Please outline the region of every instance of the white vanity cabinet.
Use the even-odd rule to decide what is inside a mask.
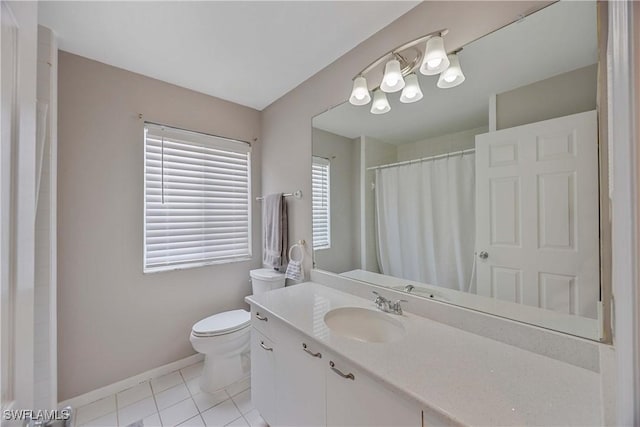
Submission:
[[[259,317],[268,317],[267,321],[259,320],[252,309],[252,401],[264,419],[272,426],[409,426],[418,427],[422,425],[422,412],[419,406],[384,386],[322,346],[267,313]],[[266,329],[270,336],[262,335]]]

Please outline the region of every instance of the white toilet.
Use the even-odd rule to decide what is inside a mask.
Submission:
[[[249,354],[250,332],[250,312],[240,309],[216,314],[199,321],[192,328],[190,340],[195,350],[205,355],[204,366],[200,381],[200,387],[202,391],[213,393],[247,377],[250,373],[250,358]],[[258,294],[283,287],[285,283],[285,275],[267,267],[250,271],[253,294]]]

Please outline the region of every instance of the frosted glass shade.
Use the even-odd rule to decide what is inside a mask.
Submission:
[[[416,74],[411,74],[405,78],[405,82],[406,84],[402,92],[400,99],[401,103],[411,103],[416,102],[423,98],[423,94],[419,85],[418,78]]]
[[[449,61],[444,45],[444,39],[440,36],[429,37],[426,43],[425,52],[423,60],[420,68],[420,72],[425,75],[435,75],[447,69],[449,65]]]
[[[349,101],[352,105],[359,106],[368,104],[372,100],[368,88],[366,79],[362,76],[357,76],[354,80],[352,92]]]
[[[373,96],[373,101],[370,112],[373,114],[383,114],[388,112],[391,108],[385,93],[380,90],[375,90]]]
[[[448,68],[441,73],[437,83],[437,87],[442,88],[452,88],[459,85],[464,82],[465,78],[460,65],[458,57],[455,53],[448,56],[450,64]]]
[[[388,93],[396,92],[400,90],[405,86],[405,82],[403,78],[400,66],[400,62],[396,59],[391,59],[385,66],[385,71],[382,82],[380,86],[381,90]]]

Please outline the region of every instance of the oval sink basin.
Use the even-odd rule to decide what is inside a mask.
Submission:
[[[326,313],[324,317],[325,323],[332,332],[342,336],[364,342],[379,343],[396,341],[402,338],[406,333],[405,329],[401,322],[390,317],[390,315],[377,311],[364,308],[352,307],[345,307],[332,310]]]

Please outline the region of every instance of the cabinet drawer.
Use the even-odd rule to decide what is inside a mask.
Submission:
[[[272,324],[275,322],[270,313],[268,313],[258,307],[251,305],[251,322],[253,327],[268,338],[272,339]]]

